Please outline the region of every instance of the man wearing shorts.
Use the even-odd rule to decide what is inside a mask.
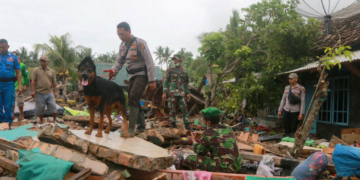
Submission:
[[[45,110],[46,105],[48,107],[47,108],[52,115],[53,116],[53,120],[56,121],[56,111],[57,113],[55,100],[56,92],[56,75],[54,71],[48,67],[49,61],[49,59],[45,56],[41,56],[39,60],[40,62],[40,67],[35,68],[32,73],[32,91],[31,95],[35,98],[35,115],[39,117],[40,119],[40,124],[42,124]]]
[[[18,56],[18,61],[20,64],[21,80],[21,82],[23,89],[22,88],[23,93],[20,94],[16,93],[15,93],[16,103],[18,107],[20,115],[19,116],[18,120],[23,120],[24,118],[24,113],[23,109],[24,103],[24,95],[23,95],[27,90],[27,88],[29,84],[29,77],[27,68],[25,64],[21,62],[20,62],[20,58],[18,52],[15,51],[11,54]],[[18,90],[18,83],[16,80],[15,85],[15,92]],[[13,107],[13,119],[14,117],[15,104]]]

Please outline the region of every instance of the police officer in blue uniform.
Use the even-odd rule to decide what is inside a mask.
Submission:
[[[9,47],[7,40],[3,39],[0,39],[0,123],[8,122],[11,130],[11,124],[13,120],[12,115],[13,110],[12,110],[15,100],[15,81],[19,81],[18,92],[16,93],[22,94],[21,80],[20,65],[18,61],[18,56],[14,55],[8,51]],[[16,77],[15,75],[14,71],[16,73]]]

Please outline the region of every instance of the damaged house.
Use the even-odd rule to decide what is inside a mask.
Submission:
[[[328,72],[329,75],[327,79],[330,83],[329,87],[330,91],[327,98],[322,107],[311,131],[312,134],[318,133],[321,137],[330,139],[332,135],[341,137],[341,130],[349,128],[360,128],[360,100],[360,31],[360,13],[349,18],[332,20],[329,34],[326,36],[326,27],[323,28],[323,33],[319,38],[313,51],[320,55],[324,52],[324,47],[332,47],[339,39],[341,36],[341,44],[345,46],[352,46],[351,50],[354,54],[353,60],[347,59],[343,57],[337,58],[341,64],[341,69],[337,66],[332,68]],[[313,62],[301,67],[279,74],[277,78],[284,83],[283,86],[288,85],[287,76],[291,73],[297,73],[299,76],[299,84],[303,85],[306,89],[306,111],[309,107],[310,102],[315,90],[314,85],[318,82],[319,75],[316,69],[318,65],[318,62]],[[268,110],[265,116],[275,118],[277,110],[273,109],[272,111]]]

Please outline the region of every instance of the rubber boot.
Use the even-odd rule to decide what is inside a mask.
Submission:
[[[191,131],[192,132],[193,131],[191,127],[189,121],[188,123],[184,123],[185,125],[185,129]]]
[[[135,127],[139,114],[139,108],[137,107],[131,107],[130,105],[130,110],[129,125],[128,130],[130,138],[131,137],[135,136]]]
[[[171,122],[173,128],[177,128],[176,122]]]
[[[9,130],[13,130],[11,128],[11,124],[13,123],[9,122]]]
[[[139,107],[139,114],[137,120],[137,127],[135,132],[137,133],[135,134],[139,134],[145,131],[146,126],[145,121],[145,116],[142,110]]]

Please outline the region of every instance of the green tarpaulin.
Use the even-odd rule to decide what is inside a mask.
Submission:
[[[65,160],[59,159],[42,153],[38,153],[39,149],[35,150],[37,152],[26,150],[19,149],[19,158],[18,163],[20,167],[17,173],[17,179],[20,180],[63,180],[66,175],[72,166],[74,162],[63,161]]]

